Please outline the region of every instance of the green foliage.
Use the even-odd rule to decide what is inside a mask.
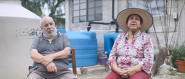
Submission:
[[[154,55],[154,61],[156,61],[156,59],[157,55],[155,53]]]
[[[185,45],[181,45],[180,47],[176,48],[175,47],[172,51],[172,55],[174,59],[178,60],[185,61]]]
[[[21,0],[21,2],[22,6],[26,8],[32,12],[34,12],[36,15],[41,16],[42,14],[41,6],[40,1],[36,0],[38,1],[34,0],[33,1],[25,0]]]
[[[55,24],[57,25],[65,24],[65,18],[56,18],[57,21],[61,21],[57,23]]]
[[[173,48],[172,51],[172,59],[173,63],[176,63],[176,59],[177,60],[185,61],[185,45],[181,45],[180,47]],[[175,65],[176,67],[176,64]]]
[[[168,74],[171,75],[175,75],[173,76],[177,75],[177,71],[172,71]]]
[[[56,26],[64,26],[65,24],[65,18],[60,17],[64,15],[65,15],[61,7],[65,5],[64,4],[65,0],[21,0],[21,2],[22,6],[26,8],[37,15],[41,17],[45,16],[43,12],[41,11],[46,8],[43,6],[47,5],[48,8],[46,9],[50,10],[49,16],[52,17],[55,22]]]

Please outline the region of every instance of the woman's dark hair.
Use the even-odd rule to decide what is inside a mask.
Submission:
[[[126,23],[128,23],[128,20],[131,15],[138,15],[140,19],[140,22],[142,25],[143,21],[143,20],[140,15],[136,14],[130,14],[127,18]]]

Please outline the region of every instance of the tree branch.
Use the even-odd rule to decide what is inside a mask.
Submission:
[[[50,11],[52,12],[48,15],[52,17],[55,13],[56,9],[64,0],[56,0],[58,1],[56,5],[55,4],[54,8],[51,9],[54,9]]]

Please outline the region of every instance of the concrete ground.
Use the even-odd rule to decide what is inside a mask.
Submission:
[[[105,69],[97,69],[99,70],[94,70],[87,73],[89,74],[85,75],[78,74],[78,79],[105,79],[105,78],[108,74],[110,71],[106,71]]]
[[[105,77],[112,71],[107,67],[109,66],[100,65],[96,65],[94,66],[86,67],[82,67],[84,68],[88,70],[88,71],[86,75],[81,74],[81,72],[79,68],[77,68],[77,72],[78,74],[77,75],[78,79],[105,79]],[[163,75],[157,76],[152,77],[152,79],[185,79],[185,73],[173,72],[172,73]]]
[[[85,75],[81,74],[80,70],[77,69],[77,73],[80,73],[78,74],[77,75],[78,79],[105,79],[105,78],[111,71],[108,67],[108,65],[97,65],[93,66],[87,67],[82,67],[88,70],[87,74]]]

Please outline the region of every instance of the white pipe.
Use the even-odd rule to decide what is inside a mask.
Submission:
[[[69,11],[70,9],[69,4],[70,6],[70,1],[69,0],[65,0],[65,11],[66,9],[65,13],[66,11],[65,16],[66,16],[65,21],[65,29],[66,31],[70,31],[70,25],[71,27],[70,23],[71,25],[70,20],[70,12]]]

